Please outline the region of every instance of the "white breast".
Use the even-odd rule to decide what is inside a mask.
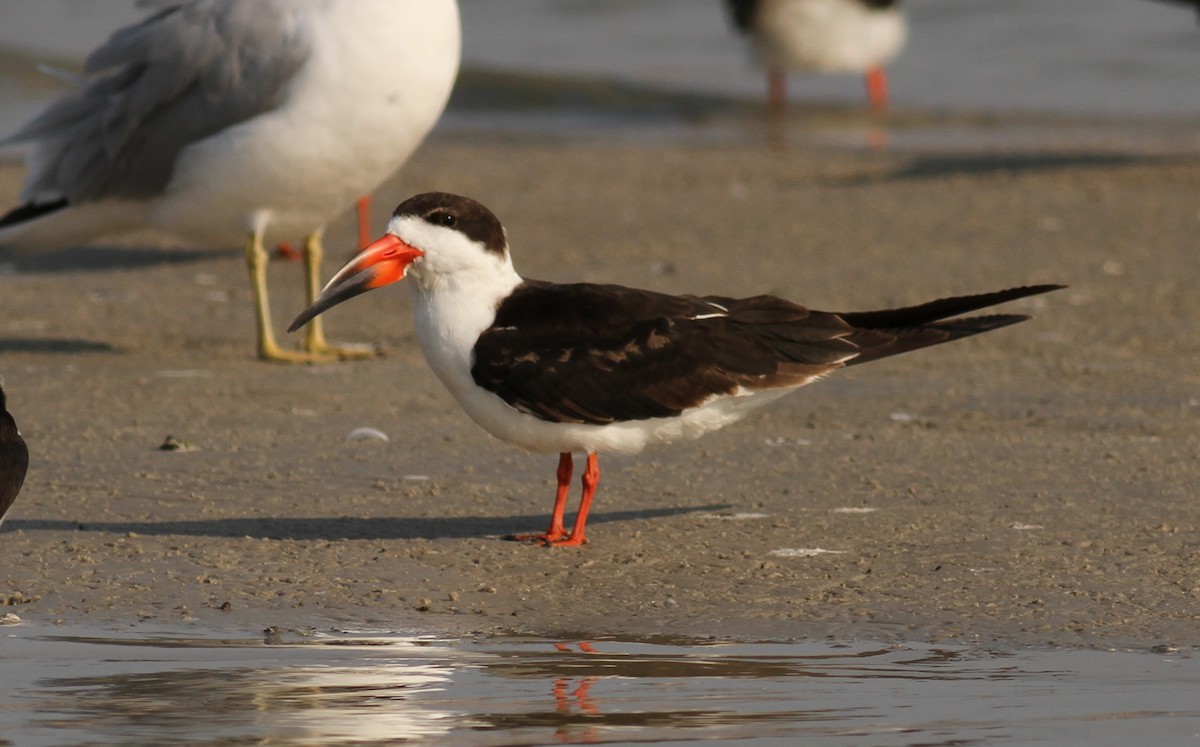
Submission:
[[[828,72],[864,72],[873,66],[887,64],[897,56],[906,42],[907,28],[904,14],[896,7],[884,10],[873,10],[854,0],[762,0],[755,22],[755,45],[758,53],[765,63],[793,70],[814,70]]]

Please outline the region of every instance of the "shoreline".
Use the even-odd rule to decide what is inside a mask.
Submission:
[[[475,634],[594,638],[667,635],[755,640],[833,638],[1109,647],[1195,646],[1200,637],[1200,589],[1192,581],[1200,552],[1199,374],[1189,364],[1200,350],[1195,250],[1200,162],[1191,151],[1174,157],[1059,147],[929,153],[797,146],[778,152],[748,144],[498,143],[454,135],[433,139],[376,198],[376,225],[407,194],[434,189],[467,193],[492,207],[508,227],[517,267],[526,277],[614,282],[676,292],[775,293],[824,310],[860,310],[1028,283],[1066,282],[1068,290],[1002,308],[1036,318],[1017,327],[831,376],[712,436],[626,458],[607,458],[586,548],[550,551],[491,538],[542,526],[551,507],[554,460],[499,444],[470,423],[429,372],[415,347],[407,292],[347,303],[330,313],[331,336],[384,343],[392,352],[381,360],[324,367],[274,367],[253,360],[249,290],[236,253],[142,246],[0,257],[0,374],[32,454],[29,478],[0,533],[0,595],[38,599],[0,608],[33,623],[287,627],[346,625]],[[299,267],[278,261],[270,268],[277,327],[301,307]],[[351,224],[343,219],[328,232],[329,272],[350,247]],[[365,425],[386,431],[389,442],[347,442],[346,434]],[[19,170],[0,168],[0,202],[12,202]],[[196,451],[158,452],[167,434],[193,443]],[[817,548],[835,552],[788,558],[771,552]]]
[[[442,119],[423,150],[442,144],[467,146],[483,142],[521,147],[535,145],[597,147],[767,147],[771,148],[884,151],[896,155],[1088,152],[1132,156],[1200,155],[1199,115],[1178,113],[1096,113],[1044,110],[959,109],[907,106],[894,107],[881,115],[856,102],[793,97],[781,122],[768,117],[765,102],[759,97],[674,89],[615,79],[466,67],[463,71]],[[0,167],[18,167],[23,159],[19,145],[0,150]]]

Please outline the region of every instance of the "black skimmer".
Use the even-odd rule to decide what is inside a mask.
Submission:
[[[768,96],[773,112],[782,113],[786,99],[786,76],[789,71],[858,72],[866,74],[869,101],[876,112],[886,108],[888,93],[885,67],[902,51],[907,39],[907,24],[898,0],[726,0],[737,28],[750,35],[755,55],[768,70]]]
[[[475,422],[499,439],[531,451],[559,452],[558,489],[550,526],[545,533],[527,536],[552,545],[579,545],[586,541],[585,524],[599,478],[598,452],[636,453],[649,444],[701,435],[734,422],[748,411],[842,368],[1008,326],[1029,317],[1012,314],[949,318],[960,314],[1057,289],[1055,285],[1021,287],[980,295],[942,299],[910,308],[850,313],[818,312],[777,297],[676,296],[614,285],[558,284],[520,278],[513,266],[504,228],[488,208],[466,197],[430,192],[408,199],[395,210],[386,234],[341,268],[314,303],[291,324],[291,332],[331,307],[366,291],[410,277],[418,342],[430,367]],[[588,455],[576,524],[568,534],[562,522],[573,466],[572,451]]]
[[[319,327],[306,335],[303,352],[279,348],[271,324],[266,279],[267,247],[303,234],[309,298],[317,297],[324,225],[395,172],[408,158],[441,116],[457,74],[460,56],[460,17],[456,0],[187,0],[158,0],[153,15],[117,32],[87,58],[83,87],[57,101],[1,144],[31,143],[33,147],[20,205],[0,218],[0,245],[26,249],[62,247],[133,229],[153,227],[216,247],[244,246],[253,286],[259,356],[273,361],[312,361],[372,353],[328,345]]]
[[[27,446],[18,429],[13,417],[7,410],[6,396],[2,386],[0,386],[0,525],[13,504],[22,487],[27,470],[29,459]]]

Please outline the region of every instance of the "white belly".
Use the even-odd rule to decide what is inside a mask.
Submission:
[[[634,454],[653,444],[696,438],[734,423],[750,411],[788,393],[791,389],[783,389],[721,397],[672,417],[620,422],[604,425],[552,423],[518,411],[505,403],[498,397],[480,388],[455,387],[451,390],[464,410],[475,422],[495,437],[524,449],[537,452],[594,452]]]
[[[887,64],[897,56],[906,42],[907,32],[905,17],[897,7],[887,10],[870,10],[854,0],[763,0],[757,17],[755,42],[758,53],[765,63],[791,70],[813,70],[827,72],[864,72],[873,66]]]

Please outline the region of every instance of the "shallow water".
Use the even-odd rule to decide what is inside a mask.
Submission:
[[[664,744],[716,740],[735,745],[830,744],[914,745],[919,744],[1184,744],[1200,740],[1200,665],[1187,655],[1069,650],[1008,650],[985,647],[816,642],[763,644],[680,641],[561,642],[524,639],[443,640],[377,632],[267,633],[218,638],[200,631],[117,632],[17,625],[0,631],[0,745],[156,744],[380,744],[406,742],[443,745]]]
[[[700,139],[758,136],[743,120],[761,115],[758,107],[732,122],[712,116],[727,113],[729,101],[761,103],[764,79],[750,60],[745,42],[731,30],[719,0],[462,0],[465,71],[506,76],[472,83],[467,77],[441,129],[455,131],[581,135],[610,134]],[[1200,30],[1195,13],[1183,6],[1138,0],[914,0],[909,3],[910,44],[889,71],[896,110],[1045,114],[1193,120],[1200,112]],[[71,69],[113,29],[140,17],[130,0],[6,0],[0,7],[0,134],[11,131],[68,87],[36,71],[38,60]],[[802,114],[815,104],[862,108],[862,81],[855,75],[795,75],[790,91]],[[979,123],[958,122],[906,129],[890,140],[893,146],[962,144],[962,131]],[[825,128],[843,134],[821,140],[860,145],[862,124],[834,121]],[[637,88],[643,94],[632,98],[599,94],[586,88],[597,83]],[[1016,133],[1017,138],[1079,138],[1079,132],[1053,133],[1037,128]],[[966,144],[1013,143],[992,127]],[[1173,143],[1196,143],[1195,126],[1168,133]],[[1088,135],[1092,142],[1126,138],[1129,128]],[[543,84],[531,97],[530,77]]]

